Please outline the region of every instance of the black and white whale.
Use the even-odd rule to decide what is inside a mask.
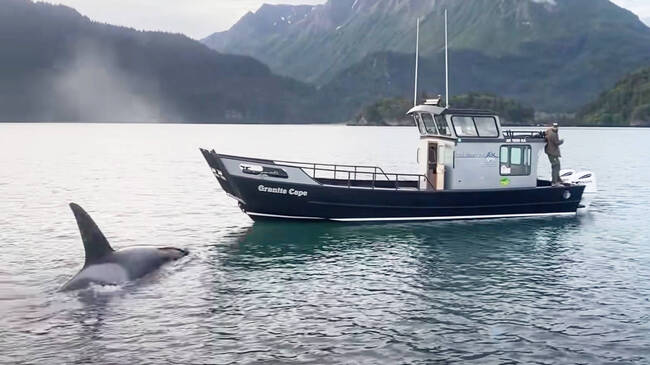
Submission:
[[[85,251],[85,264],[81,270],[60,289],[64,291],[82,289],[87,287],[92,283],[103,285],[115,285],[139,278],[155,270],[165,263],[187,256],[188,251],[181,249],[169,247],[158,248],[152,247],[138,247],[128,248],[116,251],[112,248],[92,218],[77,204],[71,202],[70,206],[75,216],[79,228]]]

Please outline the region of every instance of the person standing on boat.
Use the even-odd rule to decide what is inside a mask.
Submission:
[[[558,131],[559,127],[558,123],[553,123],[552,127],[551,127],[546,130],[545,137],[546,141],[545,152],[547,154],[551,164],[552,170],[552,185],[558,185],[561,183],[560,174],[561,165],[560,164],[560,159],[561,155],[559,146],[563,144],[564,140],[560,139]]]

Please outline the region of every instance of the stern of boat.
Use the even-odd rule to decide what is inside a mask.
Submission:
[[[597,186],[597,179],[595,173],[591,171],[581,170],[583,171],[578,171],[571,169],[560,170],[560,176],[563,183],[586,186],[583,193],[578,212],[581,213],[587,212],[596,196],[598,191]]]

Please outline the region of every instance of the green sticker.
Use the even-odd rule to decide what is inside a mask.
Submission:
[[[503,186],[507,186],[510,185],[511,182],[509,178],[503,178],[500,180],[500,184]]]

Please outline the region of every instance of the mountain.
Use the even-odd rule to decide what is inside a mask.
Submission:
[[[420,51],[426,62],[434,62],[430,68],[437,76],[444,67],[441,61],[444,44],[444,8],[449,10],[452,94],[473,91],[489,92],[518,100],[544,111],[574,111],[611,86],[626,73],[650,63],[650,29],[634,14],[615,5],[608,0],[329,0],[326,4],[310,6],[264,5],[256,13],[249,13],[228,31],[213,34],[202,42],[219,51],[253,56],[268,64],[273,71],[319,85],[325,89],[335,89],[344,97],[360,99],[355,93],[367,82],[381,87],[386,93],[377,92],[373,100],[363,98],[364,103],[386,97],[406,97],[411,93],[415,39],[415,18],[421,17]],[[385,73],[386,67],[373,67],[381,62],[390,54],[390,75]],[[421,84],[431,90],[442,92],[441,84]],[[394,78],[398,75],[406,78],[401,82]],[[342,84],[348,85],[354,89],[343,88]]]
[[[453,107],[458,108],[489,110],[493,111],[499,116],[503,124],[512,125],[529,125],[535,123],[535,112],[534,108],[522,104],[514,100],[501,97],[492,94],[480,93],[469,93],[450,98],[450,103]]]
[[[579,123],[590,125],[617,126],[650,126],[650,68],[646,68],[630,74],[618,82],[614,88],[605,92],[596,100],[581,110],[576,119]]]
[[[474,93],[470,93],[452,97],[449,103],[456,108],[490,110],[499,115],[502,123],[510,125],[527,125],[534,124],[535,112],[533,108],[525,106],[513,100],[502,98],[492,94]],[[397,125],[410,126],[414,125],[413,119],[404,113],[413,107],[413,100],[400,98],[386,98],[364,107],[361,112],[356,115],[353,125]],[[425,94],[423,98],[429,98]]]
[[[385,98],[364,107],[356,116],[353,121],[348,122],[349,125],[367,126],[365,125],[380,126],[415,126],[414,122],[411,116],[406,115],[406,112],[413,107],[413,101],[408,99],[398,98]]]
[[[370,104],[380,98],[407,97],[412,98],[413,89],[413,55],[385,52],[370,54],[360,62],[343,71],[320,90],[328,99],[333,100],[338,98],[339,102],[331,107],[332,112],[343,115],[353,113],[362,105]],[[529,100],[541,95],[546,101],[564,102],[566,94],[555,93],[555,85],[551,84],[546,85],[526,77],[529,69],[536,67],[537,63],[530,63],[518,58],[506,59],[496,62],[491,58],[473,51],[458,51],[451,54],[454,61],[450,66],[452,102],[453,96],[476,92],[491,93],[503,96],[513,95],[515,100]],[[419,91],[431,95],[444,94],[445,84],[444,68],[438,67],[444,64],[444,55],[438,55],[434,58],[420,58]],[[477,87],[476,80],[482,80],[481,88]],[[508,82],[513,78],[518,79],[517,83]],[[482,78],[485,73],[489,74],[490,78]],[[504,73],[500,70],[511,70]],[[539,62],[546,62],[540,58]]]
[[[166,121],[189,122],[316,122],[320,116],[311,110],[319,92],[313,87],[291,79],[274,75],[267,66],[249,57],[221,54],[196,41],[179,34],[140,31],[93,22],[70,8],[22,0],[0,0],[0,121]]]

